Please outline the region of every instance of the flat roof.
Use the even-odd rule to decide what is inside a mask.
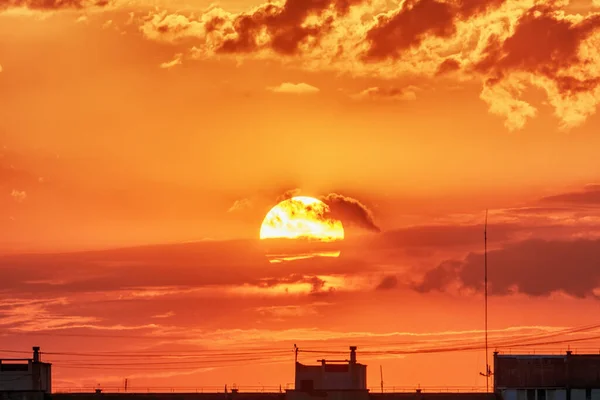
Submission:
[[[592,354],[594,353],[582,354],[578,354],[572,353],[568,355],[566,354],[497,354],[496,357],[499,358],[508,358],[531,359],[541,358],[554,359],[562,359],[567,357],[576,358],[574,357],[583,358],[600,358],[600,353]]]

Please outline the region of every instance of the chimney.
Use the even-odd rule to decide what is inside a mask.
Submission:
[[[39,352],[40,348],[39,346],[34,346],[33,349],[33,362],[38,363],[36,362],[40,362],[40,356]]]
[[[357,359],[356,358],[356,353],[357,347],[355,346],[350,346],[350,363],[352,364],[356,364]]]

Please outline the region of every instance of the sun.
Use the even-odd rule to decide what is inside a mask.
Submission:
[[[324,242],[332,242],[344,239],[344,229],[341,221],[332,218],[327,215],[330,211],[329,206],[320,200],[310,197],[302,196],[298,196],[283,201],[278,204],[269,211],[263,221],[260,231],[260,239],[273,239],[277,238],[296,239],[307,239]]]

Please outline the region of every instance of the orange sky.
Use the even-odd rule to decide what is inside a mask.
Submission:
[[[483,215],[490,208],[490,326],[494,340],[592,324],[600,293],[600,198],[598,150],[600,146],[600,3],[596,0],[338,0],[262,2],[253,0],[225,0],[216,5],[204,0],[151,1],[147,0],[0,0],[0,255],[0,336],[4,335],[0,356],[14,356],[36,344],[49,353],[121,351],[121,358],[97,357],[96,365],[81,369],[82,355],[46,355],[55,365],[56,387],[118,385],[129,376],[132,387],[165,386],[277,385],[293,382],[293,346],[341,351],[353,344],[359,345],[359,359],[369,363],[369,385],[379,386],[378,365],[384,365],[385,382],[398,386],[482,386],[483,351],[376,356],[375,351],[409,350],[480,343],[483,318],[481,284]],[[347,230],[341,258],[268,263],[257,240],[261,221],[269,209],[288,191],[340,201],[340,217]],[[186,365],[150,364],[140,368],[138,355],[158,351],[195,353]],[[234,355],[255,346],[276,349],[252,361]],[[570,347],[598,347],[600,343],[588,340]],[[305,353],[300,360],[314,363],[319,354]],[[148,357],[144,362],[165,362],[164,357]],[[550,347],[564,351],[566,343]]]

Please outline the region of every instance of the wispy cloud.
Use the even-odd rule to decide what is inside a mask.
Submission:
[[[24,202],[27,198],[28,197],[26,192],[22,190],[13,189],[11,193],[11,196],[15,201],[20,202]]]
[[[247,209],[252,205],[251,201],[248,199],[239,199],[241,200],[236,200],[234,203],[228,210],[229,213],[240,211]]]
[[[169,311],[169,312],[161,314],[153,315],[152,318],[157,318],[161,319],[168,318],[172,317],[176,315],[173,311]]]
[[[317,93],[321,90],[311,85],[304,83],[293,83],[285,82],[278,86],[272,87],[268,87],[267,90],[276,93],[299,94],[313,94]]]
[[[417,94],[418,88],[414,86],[409,86],[405,88],[389,88],[373,87],[366,89],[359,93],[352,96],[355,100],[372,100],[395,101],[412,101],[417,99]]]
[[[161,63],[159,67],[163,69],[170,69],[174,67],[182,64],[183,53],[179,53],[177,54],[176,54],[172,60]]]

